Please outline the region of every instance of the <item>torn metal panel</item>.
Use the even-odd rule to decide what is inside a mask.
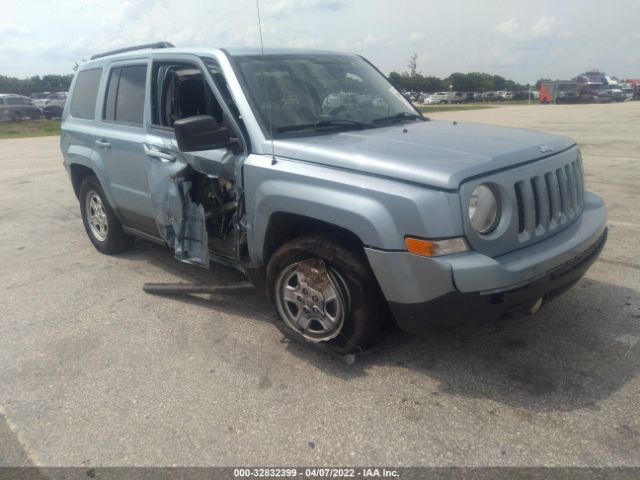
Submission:
[[[238,156],[228,149],[220,149],[216,150],[203,151],[193,154],[183,153],[185,161],[193,167],[197,171],[211,177],[220,178],[224,178],[232,180],[236,178],[236,166],[239,162]]]
[[[192,183],[187,177],[190,167],[182,163],[165,163],[150,159],[147,164],[150,194],[154,220],[161,236],[174,251],[176,258],[184,262],[208,268],[209,264],[208,237],[203,206],[192,201],[190,194]]]

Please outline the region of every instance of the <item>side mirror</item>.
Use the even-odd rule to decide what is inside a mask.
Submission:
[[[220,126],[214,117],[207,115],[199,115],[177,120],[173,125],[176,138],[180,151],[187,152],[210,150],[231,147],[234,143],[230,137],[228,128],[224,126]]]

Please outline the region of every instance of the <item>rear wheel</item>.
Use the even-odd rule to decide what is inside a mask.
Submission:
[[[387,315],[387,306],[375,279],[366,262],[333,238],[321,236],[306,236],[288,242],[274,253],[269,262],[267,270],[267,288],[276,310],[288,333],[312,342],[325,344],[342,353],[360,352],[374,340],[383,325]]]
[[[134,241],[134,237],[125,234],[120,223],[108,202],[96,177],[91,175],[82,182],[79,193],[81,213],[86,232],[93,245],[101,252],[107,254],[115,254],[130,248]]]

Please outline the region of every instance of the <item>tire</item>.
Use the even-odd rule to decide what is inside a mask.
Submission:
[[[120,222],[115,215],[96,177],[91,175],[84,179],[81,185],[79,195],[81,215],[86,232],[90,240],[98,251],[105,254],[116,254],[124,251],[131,247],[135,238],[124,233]]]
[[[21,116],[19,112],[15,111],[12,113],[11,120],[11,121],[16,122],[20,122],[21,120]]]
[[[268,264],[266,281],[268,296],[275,306],[285,332],[297,340],[305,340],[325,345],[340,353],[362,352],[377,336],[388,317],[388,307],[366,260],[340,244],[339,240],[329,236],[311,235],[295,239],[281,246],[271,257]],[[300,316],[296,324],[295,313]]]

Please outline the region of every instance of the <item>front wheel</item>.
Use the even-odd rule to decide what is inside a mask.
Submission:
[[[112,209],[96,177],[88,176],[81,184],[79,197],[82,217],[86,232],[96,249],[105,254],[115,254],[130,248],[134,241],[134,237],[125,234],[119,221]]]
[[[267,286],[269,295],[287,332],[311,342],[323,343],[341,353],[359,352],[368,346],[379,333],[387,316],[387,306],[374,277],[365,260],[340,244],[335,238],[312,235],[299,238],[286,243],[273,254],[267,268]]]

